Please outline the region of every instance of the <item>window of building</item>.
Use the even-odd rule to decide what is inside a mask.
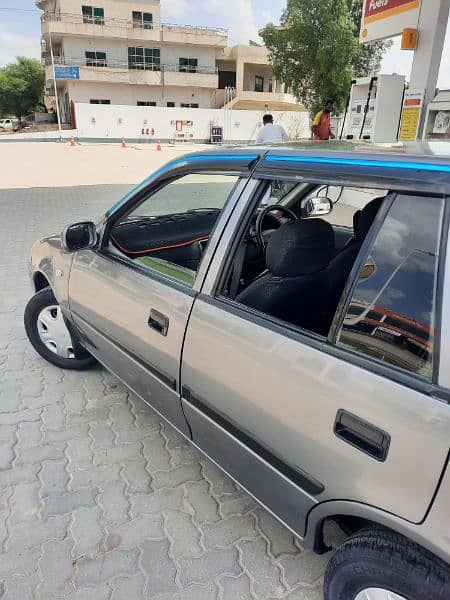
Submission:
[[[154,101],[137,101],[137,106],[155,106],[158,104]]]
[[[86,51],[85,54],[86,62],[86,66],[97,67],[107,67],[106,56],[106,52],[90,51]]]
[[[199,108],[199,104],[197,103],[181,103],[180,106],[182,108]]]
[[[169,102],[171,101],[167,102],[167,107],[171,107],[171,108],[175,107],[175,102]]]
[[[268,82],[268,92],[271,93],[273,92],[273,81],[271,78]]]
[[[198,59],[194,58],[179,58],[179,71],[181,72],[185,72],[196,73],[198,68]]]
[[[107,105],[111,104],[111,101],[108,99],[90,99],[90,104],[103,104]]]
[[[139,47],[128,47],[128,68],[136,70],[140,69],[143,70],[151,70],[158,71],[161,69],[160,60],[160,49],[156,49]]]
[[[133,27],[136,28],[153,29],[153,14],[139,11],[132,11],[132,19]]]
[[[338,344],[428,378],[432,376],[434,352],[434,337],[438,259],[443,213],[443,199],[406,196],[397,196],[395,203],[378,233],[363,267],[338,336]]]
[[[263,92],[264,90],[264,78],[260,76],[255,76],[255,92]]]
[[[104,14],[104,9],[102,8],[85,5],[82,6],[83,23],[87,23],[101,25],[105,25]]]
[[[110,237],[112,245],[116,250],[140,266],[188,286],[192,286],[204,252],[219,216],[237,181],[238,176],[223,174],[217,175],[201,173],[186,175],[168,184],[154,192],[113,226]]]

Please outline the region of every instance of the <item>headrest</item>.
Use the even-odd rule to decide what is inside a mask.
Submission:
[[[322,270],[329,264],[334,252],[334,233],[330,224],[321,219],[306,219],[283,225],[272,234],[268,243],[266,253],[266,266],[273,275],[281,277],[292,277],[310,274]]]
[[[375,219],[379,209],[381,205],[384,200],[384,197],[377,197],[370,202],[361,210],[361,214],[357,220],[356,237],[363,240],[366,236],[371,226]]]

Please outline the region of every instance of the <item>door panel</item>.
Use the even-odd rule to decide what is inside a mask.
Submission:
[[[377,506],[417,523],[422,520],[429,505],[440,476],[448,449],[448,406],[425,395],[309,346],[292,336],[285,336],[281,327],[268,328],[264,319],[255,316],[250,320],[237,308],[230,311],[225,303],[200,297],[195,302],[186,337],[183,355],[182,384],[195,392],[207,406],[292,468],[308,474],[324,486],[324,491],[316,496],[316,501],[335,499],[355,500]],[[385,462],[378,461],[337,436],[334,431],[338,410],[343,409],[391,436],[390,446]],[[194,441],[200,446],[207,444],[209,434],[205,425],[193,420],[191,424]],[[251,492],[253,474],[243,458],[237,477]],[[306,502],[298,508],[306,517]],[[219,462],[226,463],[228,458],[225,452]],[[280,493],[280,507],[284,501]]]
[[[137,393],[185,434],[189,436],[189,430],[182,412],[178,390],[179,365],[182,342],[194,294],[177,288],[141,273],[123,263],[90,250],[75,253],[69,284],[70,308],[74,322],[83,334],[83,341],[94,355]],[[166,335],[149,324],[150,312],[168,318],[168,325]]]
[[[194,442],[213,460],[219,464],[224,470],[267,508],[273,512],[296,533],[303,537],[306,529],[306,522],[305,515],[316,505],[317,501],[313,496],[299,489],[297,485],[283,475],[266,460],[229,432],[214,419],[207,416],[204,411],[197,408],[192,402],[183,399],[183,405],[186,416],[192,429]]]

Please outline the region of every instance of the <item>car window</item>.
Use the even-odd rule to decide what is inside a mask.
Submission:
[[[329,214],[322,217],[333,225],[352,228],[354,227],[354,214],[361,210],[371,201],[375,198],[386,196],[387,190],[367,188],[348,187],[340,186],[332,186],[324,185],[317,188],[306,196],[306,198],[319,197],[325,197],[329,198],[333,205],[333,211]]]
[[[110,241],[115,251],[142,266],[186,285],[192,286],[205,249],[218,218],[238,179],[238,176],[222,174],[189,174],[169,183],[160,189],[150,194],[146,199],[115,223],[111,230]]]
[[[434,352],[437,277],[439,246],[443,214],[443,199],[425,198],[405,195],[397,197],[373,244],[368,257],[364,265],[337,338],[338,345],[350,347],[360,352],[385,362],[429,378],[432,374]]]
[[[386,190],[379,190],[335,187],[331,190],[312,182],[280,181],[266,181],[266,188],[258,190],[253,211],[242,231],[239,243],[224,275],[218,294],[261,314],[301,329],[324,337],[328,335],[342,294],[355,261],[384,201]],[[348,219],[351,225],[340,227],[327,219],[332,216],[337,205],[344,200],[349,213]],[[323,198],[332,196],[335,202],[330,214],[330,202],[316,205],[312,200],[321,194]],[[361,219],[354,219],[354,213],[360,211]]]

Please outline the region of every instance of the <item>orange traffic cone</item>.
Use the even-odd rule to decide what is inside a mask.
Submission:
[[[160,140],[158,140],[156,148],[156,151],[162,151],[161,143]]]
[[[122,148],[126,148],[127,147],[126,144],[125,140],[122,136],[121,146]]]
[[[70,147],[74,147],[76,145],[75,142],[73,135],[70,140]]]

